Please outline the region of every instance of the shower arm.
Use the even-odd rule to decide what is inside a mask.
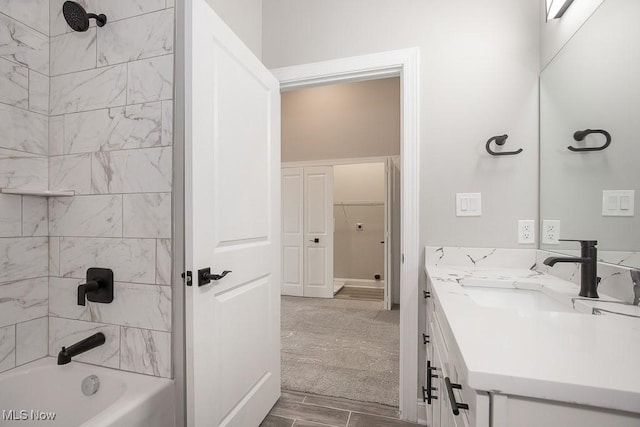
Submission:
[[[100,27],[104,26],[106,24],[107,20],[106,16],[103,14],[99,14],[99,15],[92,13],[87,13],[87,18],[90,19],[95,19],[96,21],[97,26]]]

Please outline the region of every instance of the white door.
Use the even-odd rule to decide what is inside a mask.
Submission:
[[[305,251],[304,270],[304,296],[311,297],[333,298],[333,234],[334,230],[333,207],[333,166],[320,166],[304,168],[304,245]]]
[[[392,200],[391,198],[392,190],[392,170],[391,172],[392,162],[390,158],[387,158],[385,162],[385,211],[384,238],[383,242],[384,246],[384,305],[386,310],[391,310],[393,302],[392,299],[392,283],[393,281],[391,263],[392,262],[391,241]]]
[[[279,83],[213,11],[205,0],[191,0],[187,5],[188,34],[185,70],[185,231],[186,267],[193,272],[192,286],[188,287],[185,295],[187,388],[187,421],[189,426],[257,426],[279,397],[280,391],[280,156],[280,104]],[[199,272],[207,268],[214,274],[231,271],[226,277],[199,286]]]
[[[304,296],[304,231],[303,227],[304,207],[304,174],[302,168],[282,168],[282,250],[283,278],[281,295]]]

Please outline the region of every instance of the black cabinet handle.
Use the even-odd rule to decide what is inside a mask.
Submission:
[[[449,399],[451,403],[452,411],[455,416],[459,415],[459,409],[469,410],[468,404],[456,402],[455,395],[454,397],[453,389],[460,389],[462,388],[460,384],[455,384],[451,382],[449,377],[445,377],[445,382]]]
[[[437,395],[436,397],[431,393],[437,389],[432,385],[432,378],[437,378],[437,375],[433,375],[431,372],[437,368],[431,366],[431,362],[427,360],[427,380],[426,389],[423,386],[423,399],[430,405],[432,400],[437,400]],[[426,390],[426,396],[425,398],[424,394]]]

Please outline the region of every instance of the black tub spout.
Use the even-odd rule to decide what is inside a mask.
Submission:
[[[58,355],[57,365],[62,365],[70,363],[73,357],[104,344],[106,340],[105,336],[101,331],[68,347],[63,347]]]

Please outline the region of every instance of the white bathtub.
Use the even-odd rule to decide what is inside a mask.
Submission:
[[[148,426],[167,427],[174,426],[174,383],[170,380],[126,372],[75,362],[58,367],[55,358],[48,357],[0,374],[0,426],[24,426],[103,427],[107,426],[120,427]],[[91,375],[96,375],[100,381],[100,389],[91,396],[84,395],[81,389],[82,380]],[[46,417],[47,413],[55,413],[55,419],[46,421],[42,419],[38,420],[37,416]]]

